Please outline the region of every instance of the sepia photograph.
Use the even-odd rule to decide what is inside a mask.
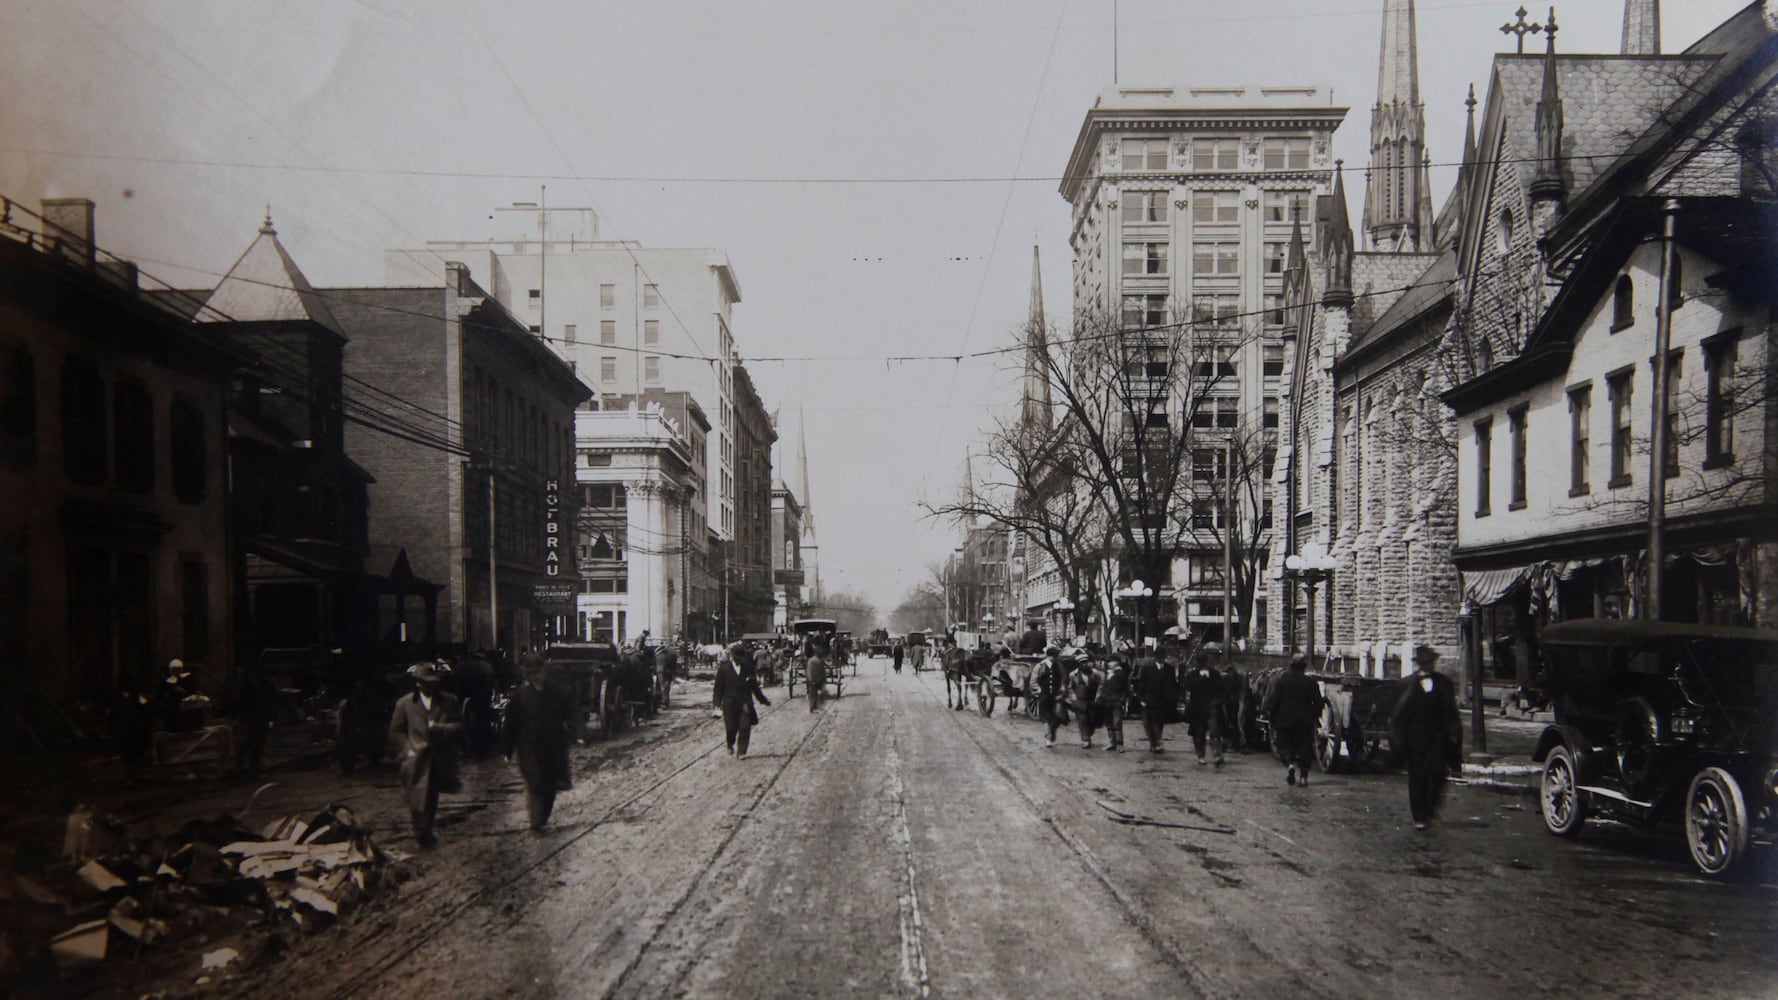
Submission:
[[[0,0],[0,995],[39,1000],[1120,997],[1256,998],[1778,997],[1778,219],[1778,0],[905,0],[307,0]]]

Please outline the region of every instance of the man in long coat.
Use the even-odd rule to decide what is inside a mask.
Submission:
[[[1221,766],[1224,762],[1224,743],[1222,727],[1222,706],[1226,694],[1223,676],[1210,662],[1208,654],[1201,651],[1193,655],[1190,667],[1181,679],[1181,685],[1187,696],[1186,721],[1199,765],[1207,764],[1206,747],[1213,753],[1213,763]]]
[[[417,842],[424,848],[437,843],[432,831],[440,791],[455,791],[460,786],[457,771],[457,744],[463,728],[459,699],[441,689],[439,670],[431,662],[418,662],[407,671],[416,681],[416,690],[400,698],[395,704],[387,736],[399,764],[404,797],[408,805]]]
[[[1083,654],[1075,661],[1067,682],[1067,706],[1076,713],[1076,719],[1083,749],[1092,749],[1091,741],[1097,719],[1095,709],[1100,682],[1098,675],[1087,658]]]
[[[1127,704],[1131,689],[1131,669],[1128,655],[1121,652],[1113,654],[1107,663],[1099,688],[1097,700],[1107,733],[1107,750],[1120,753],[1124,751],[1123,726]]]
[[[1030,679],[1030,696],[1036,700],[1040,717],[1045,724],[1046,732],[1046,747],[1053,748],[1057,731],[1067,718],[1062,702],[1063,680],[1063,669],[1059,659],[1059,649],[1053,645],[1046,649],[1046,656],[1035,666]]]
[[[1307,657],[1297,653],[1292,658],[1286,672],[1279,677],[1267,693],[1263,709],[1271,723],[1278,754],[1287,767],[1286,784],[1307,784],[1313,760],[1314,734],[1325,701],[1318,682],[1307,675]]]
[[[1131,684],[1142,705],[1142,714],[1144,730],[1151,752],[1161,753],[1164,727],[1171,713],[1175,690],[1175,678],[1172,665],[1157,658],[1153,650],[1143,647],[1138,652],[1131,676]]]
[[[1408,773],[1410,808],[1415,829],[1424,830],[1440,810],[1448,769],[1461,763],[1461,724],[1453,682],[1435,669],[1439,654],[1431,646],[1418,645],[1412,654],[1417,669],[1391,715],[1391,756],[1405,759]]]
[[[771,704],[759,685],[755,665],[744,644],[737,642],[731,647],[729,662],[719,665],[713,688],[713,704],[722,711],[728,748],[738,760],[747,757],[751,728],[757,721],[757,714],[752,703]]]
[[[518,768],[526,788],[526,802],[530,829],[541,832],[549,819],[557,793],[572,789],[569,750],[573,717],[569,701],[546,687],[546,663],[541,653],[529,652],[519,660],[524,680],[511,692],[502,733],[502,754],[510,759],[516,756]]]

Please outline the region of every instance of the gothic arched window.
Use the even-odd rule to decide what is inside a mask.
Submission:
[[[1611,329],[1614,332],[1634,325],[1634,284],[1629,275],[1621,275],[1616,283],[1613,298],[1613,315]]]

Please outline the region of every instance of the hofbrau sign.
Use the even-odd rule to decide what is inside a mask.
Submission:
[[[544,500],[546,521],[545,526],[545,555],[544,572],[547,577],[556,577],[560,575],[563,535],[561,521],[561,504],[560,481],[554,478],[546,479]]]

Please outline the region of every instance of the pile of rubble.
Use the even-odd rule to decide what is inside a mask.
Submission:
[[[284,817],[254,831],[234,817],[189,822],[172,836],[133,842],[121,825],[82,807],[68,817],[60,858],[32,872],[23,863],[0,875],[0,946],[0,994],[12,985],[45,984],[57,978],[94,972],[116,962],[189,963],[200,982],[244,957],[282,946],[281,931],[307,932],[323,927],[363,903],[398,878],[397,861],[374,844],[348,808],[334,804],[311,817]]]

